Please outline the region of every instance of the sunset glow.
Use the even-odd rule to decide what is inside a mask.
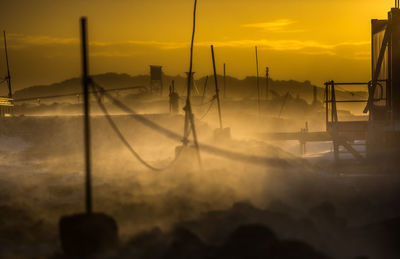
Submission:
[[[269,66],[272,79],[282,79],[308,80],[318,85],[334,76],[338,80],[368,81],[370,77],[370,21],[372,17],[384,19],[393,1],[354,0],[350,1],[317,1],[313,0],[299,1],[290,0],[280,1],[263,1],[259,0],[243,1],[224,1],[199,0],[198,5],[198,18],[195,42],[194,67],[197,77],[212,73],[209,45],[214,44],[216,51],[217,66],[222,68],[222,63],[227,63],[227,73],[240,78],[255,74],[254,45],[258,45],[260,67]],[[169,1],[154,0],[150,1],[107,0],[65,1],[53,1],[45,0],[35,1],[21,0],[15,1],[5,0],[0,11],[0,23],[9,35],[10,60],[15,89],[41,83],[48,83],[79,75],[78,18],[83,15],[87,16],[89,21],[91,49],[91,73],[113,72],[133,74],[147,74],[150,64],[163,65],[165,73],[172,75],[183,74],[187,68],[191,27],[192,1]]]

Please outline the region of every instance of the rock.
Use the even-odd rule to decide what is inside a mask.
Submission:
[[[77,214],[62,217],[59,223],[61,245],[65,254],[69,256],[86,256],[106,253],[118,248],[118,228],[115,220],[109,216],[102,213],[94,213],[90,214]]]

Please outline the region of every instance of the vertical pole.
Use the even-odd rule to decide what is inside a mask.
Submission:
[[[331,81],[331,110],[332,116],[331,114],[332,126],[332,131],[334,150],[334,156],[335,162],[338,162],[339,160],[339,137],[337,125],[338,120],[337,113],[336,105],[335,90],[334,81]]]
[[[190,95],[192,78],[193,58],[193,51],[195,32],[196,18],[197,0],[194,0],[193,21],[193,27],[191,40],[190,55],[189,70],[187,86],[187,94],[185,110],[185,117],[184,134],[183,145],[187,145],[188,141],[187,136],[188,138],[187,133],[189,130],[189,123],[190,123],[193,136],[194,143],[197,153],[198,160],[199,164],[201,170],[202,169],[202,165],[200,153],[200,148],[197,139],[197,135],[195,127],[194,118],[192,111],[190,100]]]
[[[258,102],[258,111],[260,117],[260,95],[259,78],[259,74],[258,59],[258,55],[257,46],[255,46],[256,62],[257,77],[257,81],[256,82],[257,86]]]
[[[8,56],[7,44],[6,37],[6,33],[7,32],[3,31],[4,41],[5,50],[5,54],[7,70],[7,78],[9,94],[8,95],[9,98],[12,98],[12,95],[11,80],[9,65]]]
[[[169,107],[170,113],[177,112],[175,111],[174,111],[173,107],[174,105],[178,105],[179,99],[176,98],[175,89],[175,87],[174,80],[172,80],[169,91]]]
[[[331,92],[330,94],[331,96],[331,121],[333,128],[334,126],[334,101],[333,99],[334,95],[333,97],[334,91],[334,84],[333,86],[334,82],[332,80],[331,82],[331,90],[330,88]]]
[[[332,93],[331,95],[332,103],[332,123],[334,120],[336,124],[338,122],[337,107],[335,93],[335,85],[333,80],[332,82],[332,91],[331,89]]]
[[[325,83],[325,100],[326,116],[326,130],[327,132],[329,128],[328,124],[329,126],[329,83]]]
[[[203,90],[202,99],[201,104],[205,103],[204,102],[206,91],[208,79],[208,76],[206,76],[206,77]]]
[[[82,81],[84,97],[84,130],[85,152],[86,178],[85,184],[86,204],[86,213],[88,214],[92,213],[92,201],[91,178],[91,152],[90,145],[91,147],[90,138],[90,121],[89,90],[89,86],[88,65],[87,40],[87,21],[85,17],[81,17],[81,33],[82,67]]]
[[[194,73],[196,73],[192,71],[191,74],[191,80],[190,91],[190,95],[193,90],[194,92],[194,78],[193,80],[194,76]],[[188,77],[189,73],[190,72],[185,72]]]
[[[172,82],[171,85],[169,87],[169,112],[172,113],[172,98],[173,88],[172,84],[173,84]],[[171,81],[173,82],[173,80]]]
[[[270,99],[269,98],[269,69],[270,68],[266,67],[266,100]]]
[[[220,104],[219,92],[217,78],[216,67],[215,62],[214,49],[212,44],[211,46],[211,50],[213,66],[214,76],[215,83],[216,95],[218,107],[219,120],[220,128],[221,129],[223,128],[222,121],[221,111]]]
[[[164,95],[163,94],[163,80],[161,75],[160,86],[160,96]]]
[[[223,69],[224,75],[223,80],[224,88],[223,97],[225,100],[226,96],[226,65],[224,62]]]
[[[308,125],[308,121],[306,121],[305,124],[305,134],[308,135],[309,129]],[[305,155],[307,152],[307,148],[306,146],[307,142],[308,141],[304,140],[304,147],[303,145],[304,150],[303,151]]]

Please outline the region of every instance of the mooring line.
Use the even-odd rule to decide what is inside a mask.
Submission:
[[[181,155],[183,150],[185,147],[183,146],[178,152],[175,157],[167,166],[160,168],[154,166],[144,160],[135,149],[131,146],[118,127],[115,122],[111,117],[107,110],[101,101],[101,97],[95,89],[94,89],[94,93],[96,97],[96,101],[106,117],[107,120],[117,136],[118,136],[121,141],[125,146],[131,153],[133,155],[137,158],[138,161],[148,168],[154,171],[163,171],[168,169],[174,165]],[[92,83],[92,85],[93,89],[94,87]]]

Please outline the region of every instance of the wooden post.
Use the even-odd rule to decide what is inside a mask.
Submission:
[[[85,183],[86,205],[86,213],[91,215],[92,211],[92,201],[91,178],[91,155],[90,122],[90,118],[89,89],[89,81],[90,79],[88,75],[88,64],[87,41],[87,21],[84,16],[81,20],[81,39],[82,61],[82,82],[84,97],[84,133],[85,151],[86,179]]]
[[[214,49],[212,44],[211,46],[212,59],[213,65],[214,76],[215,84],[216,94],[218,109],[219,119],[220,129],[223,129],[222,120],[220,104],[219,92],[217,78],[216,67],[215,62]]]

